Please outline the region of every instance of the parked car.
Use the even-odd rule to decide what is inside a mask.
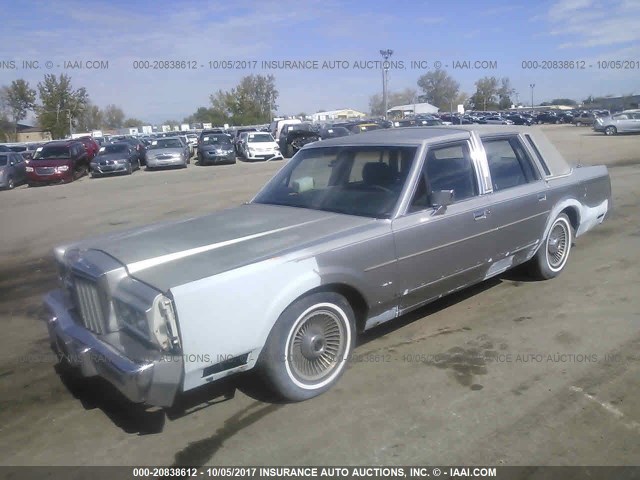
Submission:
[[[350,129],[351,132],[355,134],[360,133],[367,131],[377,130],[382,128],[377,124],[375,123],[360,123],[353,125]]]
[[[38,148],[34,154],[33,158],[26,167],[27,177],[29,186],[34,186],[43,184],[60,183],[66,183],[71,182],[87,174],[89,170],[89,158],[85,147],[83,143],[76,141],[63,140],[48,142],[43,146]]]
[[[254,132],[258,129],[250,127],[252,128],[239,128],[235,130],[232,136],[232,141],[237,156],[243,155],[240,143],[241,139],[241,135],[246,132]]]
[[[198,146],[198,163],[202,166],[212,164],[225,163],[232,164],[236,163],[236,153],[230,136],[223,133],[211,133],[202,137]]]
[[[89,160],[93,159],[97,154],[100,148],[100,146],[92,137],[88,136],[86,137],[82,137],[75,139],[82,143],[85,147]]]
[[[512,114],[514,115],[509,115],[505,116],[505,118],[511,121],[515,125],[525,125],[529,126],[533,124],[534,123],[532,119],[531,118],[516,114]]]
[[[189,162],[188,151],[184,143],[176,136],[171,137],[161,138],[153,141],[146,151],[146,166],[148,170],[164,167],[177,167],[186,168]]]
[[[597,117],[593,125],[593,129],[596,131],[605,133],[607,135],[615,135],[619,133],[636,133],[640,132],[640,110],[634,111],[626,111],[605,117]]]
[[[137,153],[140,165],[145,166],[146,158],[147,145],[137,138],[132,136],[124,135],[126,136],[114,136],[110,137],[109,142],[112,143],[127,142],[134,146]]]
[[[572,123],[577,126],[591,126],[595,123],[596,115],[592,112],[583,112],[573,118]]]
[[[392,129],[326,140],[303,147],[248,204],[175,223],[167,222],[55,248],[62,288],[45,296],[45,317],[51,345],[65,363],[77,367],[81,376],[102,376],[133,402],[169,408],[182,394],[240,372],[254,370],[275,393],[290,401],[301,401],[322,394],[337,382],[353,353],[358,334],[458,290],[483,281],[524,264],[535,278],[552,279],[565,270],[574,241],[606,218],[612,197],[607,167],[569,165],[542,133],[520,126]]]
[[[343,127],[324,127],[319,130],[318,134],[320,140],[345,136],[351,135],[351,132],[347,128]]]
[[[194,149],[186,135],[178,135],[178,137],[182,142],[184,146],[187,153],[187,157],[188,159],[187,163],[190,163],[190,159],[193,155],[194,153]]]
[[[26,161],[21,154],[9,151],[10,152],[0,152],[0,189],[12,190],[16,186],[26,181]]]
[[[486,124],[495,125],[513,125],[514,123],[513,121],[506,118],[507,117],[495,116],[488,116],[490,117],[485,117],[484,121],[485,119]]]
[[[13,151],[12,149],[5,145],[0,145],[0,152],[11,152]]]
[[[110,174],[119,173],[125,173],[130,175],[135,170],[140,170],[140,164],[137,153],[134,146],[126,142],[110,144],[101,147],[98,153],[90,163],[90,170],[92,178]]]
[[[245,142],[242,145],[242,155],[245,159],[250,161],[259,160],[266,160],[281,159],[283,158],[278,145],[270,133],[266,132],[245,132],[246,138]]]
[[[282,128],[278,142],[279,147],[282,154],[286,159],[291,157],[306,144],[320,140],[320,136],[315,130],[311,124],[307,123],[298,123],[296,124],[285,124]]]
[[[270,125],[274,128],[271,131],[272,135],[277,142],[279,142],[282,129],[286,125],[299,124],[303,122],[299,119],[284,119],[282,120],[278,120]]]
[[[538,124],[543,124],[547,123],[554,124],[559,124],[564,122],[556,113],[552,112],[544,112],[539,114],[535,118],[535,122]]]

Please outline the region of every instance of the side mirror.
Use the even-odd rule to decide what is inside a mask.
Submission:
[[[438,191],[432,191],[429,197],[430,205],[435,209],[432,215],[437,215],[441,214],[445,212],[447,207],[453,203],[454,197],[454,190],[440,190]]]

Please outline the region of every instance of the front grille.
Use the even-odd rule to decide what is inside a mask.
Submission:
[[[97,334],[105,334],[105,318],[103,305],[98,287],[94,282],[88,280],[78,276],[74,276],[73,283],[73,295],[75,304],[84,327]]]
[[[36,173],[39,175],[50,175],[55,173],[55,168],[53,167],[36,167]]]

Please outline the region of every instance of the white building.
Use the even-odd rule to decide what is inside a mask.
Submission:
[[[395,106],[387,110],[387,115],[400,116],[414,114],[430,114],[437,113],[439,109],[431,104],[424,102],[426,103],[416,103],[412,104]]]
[[[311,115],[312,122],[320,122],[340,119],[341,120],[346,119],[361,118],[366,117],[365,113],[357,111],[350,109],[341,109],[339,110],[327,111],[315,113]]]

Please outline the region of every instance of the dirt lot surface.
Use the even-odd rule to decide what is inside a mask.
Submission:
[[[37,319],[42,295],[57,284],[49,253],[54,245],[99,233],[120,230],[160,220],[185,218],[245,202],[283,163],[253,163],[152,172],[141,171],[127,177],[80,180],[72,184],[1,192],[0,240],[0,465],[216,465],[365,465],[369,464],[636,465],[640,456],[640,233],[640,136],[605,137],[586,128],[563,126],[542,127],[567,158],[587,164],[608,164],[612,180],[614,211],[604,224],[578,240],[565,272],[555,281],[531,282],[510,273],[448,298],[365,335],[356,350],[357,357],[335,388],[316,399],[298,404],[268,403],[252,386],[250,377],[237,379],[241,388],[234,397],[174,420],[126,403],[102,382],[63,381],[56,371],[44,324]]]

